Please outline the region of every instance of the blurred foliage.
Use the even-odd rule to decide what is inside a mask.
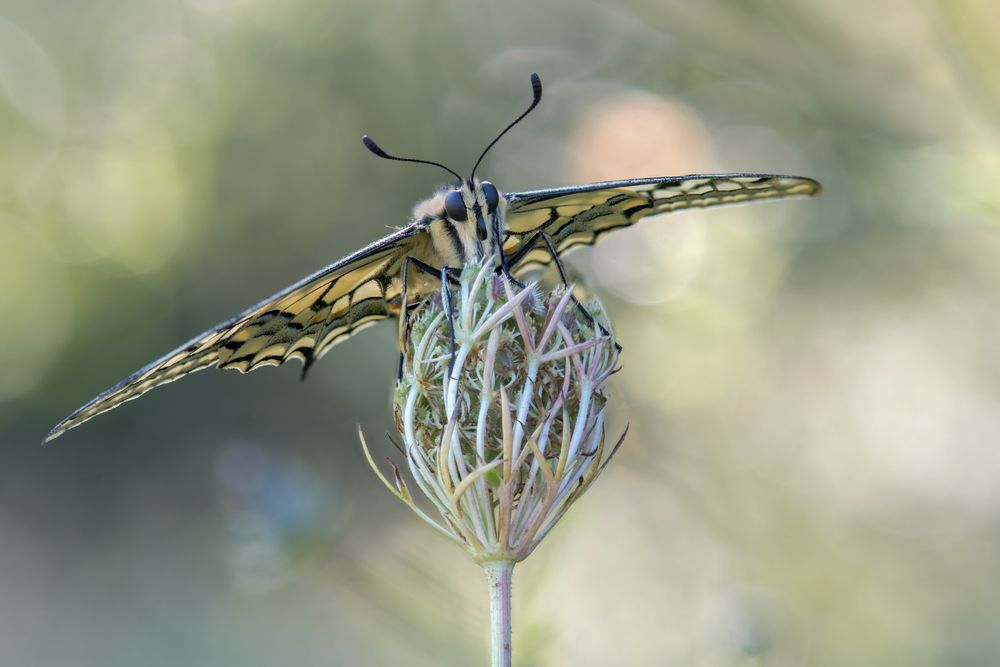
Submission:
[[[1000,55],[997,5],[986,1],[866,3],[675,1],[504,3],[212,0],[3,0],[0,17],[0,302],[11,317],[0,330],[0,663],[15,665],[470,665],[486,658],[486,596],[477,569],[389,497],[365,468],[354,427],[389,431],[389,393],[396,360],[392,325],[378,326],[332,351],[301,384],[297,366],[241,375],[211,371],[158,390],[41,448],[43,433],[72,408],[194,333],[397,226],[440,179],[432,170],[375,160],[359,144],[365,131],[392,150],[467,168],[488,138],[528,101],[528,72],[540,71],[547,90],[541,108],[496,147],[482,172],[508,192],[592,180],[706,171],[766,170],[814,175],[827,187],[823,198],[667,217],[644,223],[571,258],[576,271],[608,304],[626,350],[617,383],[632,430],[617,463],[515,576],[515,661],[521,665],[988,665],[1000,662],[998,560],[1000,556],[1000,356],[996,351],[1000,273]]]

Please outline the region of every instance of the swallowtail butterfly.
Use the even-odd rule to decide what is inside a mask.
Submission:
[[[244,372],[298,358],[307,369],[334,345],[379,320],[398,316],[404,305],[440,289],[442,276],[473,258],[499,257],[497,270],[515,278],[530,269],[559,262],[559,257],[574,247],[593,244],[612,231],[629,226],[644,218],[680,210],[796,196],[815,196],[821,191],[818,182],[805,177],[751,173],[705,174],[612,181],[524,192],[501,193],[494,184],[475,177],[476,168],[493,145],[537,105],[543,92],[538,74],[531,74],[533,99],[529,107],[488,144],[467,179],[437,162],[391,156],[366,136],[362,139],[369,150],[382,158],[435,165],[451,173],[457,179],[415,206],[410,224],[339,260],[206,331],[108,389],[58,423],[47,436],[46,441],[153,388],[207,367],[230,368]]]

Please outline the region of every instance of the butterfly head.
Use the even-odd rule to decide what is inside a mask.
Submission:
[[[498,250],[496,236],[500,229],[506,201],[493,184],[476,178],[475,173],[486,154],[505,134],[537,106],[541,99],[542,88],[539,76],[533,72],[531,79],[533,98],[529,107],[497,134],[481,153],[467,178],[461,177],[457,172],[438,162],[412,158],[404,158],[388,154],[367,135],[363,136],[363,143],[376,156],[392,160],[425,164],[440,167],[457,178],[453,186],[438,193],[435,197],[418,205],[414,212],[414,220],[438,220],[446,223],[445,230],[456,250],[455,257],[460,265],[473,256],[481,258],[487,250],[494,252]]]
[[[498,190],[491,182],[475,179],[464,181],[459,188],[448,191],[444,196],[443,205],[444,213],[453,224],[474,224],[474,233],[479,241],[484,242],[488,239],[492,230],[491,223],[499,210],[502,198]]]
[[[454,182],[442,188],[432,197],[416,205],[412,218],[429,229],[438,256],[449,266],[461,266],[473,258],[481,259],[485,255],[497,251],[495,240],[498,230],[502,229],[507,202],[502,193],[489,181],[475,179]]]

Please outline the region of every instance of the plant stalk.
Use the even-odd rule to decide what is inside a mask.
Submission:
[[[492,657],[491,667],[511,667],[511,586],[514,561],[501,560],[482,563],[483,570],[487,580],[490,602]]]

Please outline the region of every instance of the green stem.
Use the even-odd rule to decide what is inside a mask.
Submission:
[[[511,590],[512,574],[514,563],[510,561],[490,561],[482,564],[489,590],[491,623],[492,667],[511,667]]]

